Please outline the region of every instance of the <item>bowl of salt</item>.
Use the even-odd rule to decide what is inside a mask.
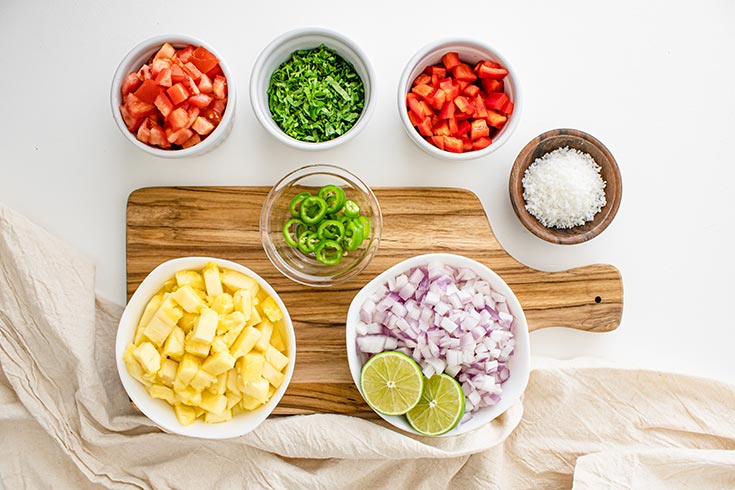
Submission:
[[[556,129],[545,132],[533,139],[524,147],[516,158],[510,174],[509,185],[511,204],[521,223],[532,233],[542,239],[555,244],[577,244],[590,240],[607,228],[617,213],[622,195],[622,180],[618,166],[611,152],[598,140],[585,132],[573,129]]]

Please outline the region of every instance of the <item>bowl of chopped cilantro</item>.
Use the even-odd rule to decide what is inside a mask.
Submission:
[[[267,256],[276,269],[295,282],[314,287],[327,287],[347,281],[365,269],[377,252],[382,234],[382,215],[377,199],[371,189],[355,175],[343,168],[327,164],[315,164],[302,167],[290,173],[276,183],[267,195],[261,210],[260,223],[261,240]]]
[[[304,28],[288,32],[275,39],[261,52],[253,68],[250,84],[251,103],[256,117],[266,130],[283,143],[295,148],[305,150],[325,150],[349,141],[365,127],[373,111],[375,101],[374,84],[375,76],[372,66],[363,51],[353,41],[338,33],[324,28]]]

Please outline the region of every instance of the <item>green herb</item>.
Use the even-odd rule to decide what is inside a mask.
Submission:
[[[317,48],[294,51],[289,60],[284,63],[273,73],[267,93],[269,97],[269,108],[275,122],[286,134],[301,141],[312,142],[321,142],[331,140],[347,132],[356,122],[363,110],[365,94],[362,81],[352,65],[326,46],[321,45]]]

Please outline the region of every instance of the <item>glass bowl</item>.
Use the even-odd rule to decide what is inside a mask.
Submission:
[[[365,269],[378,250],[382,231],[382,215],[377,199],[369,187],[352,173],[338,166],[326,164],[315,164],[302,167],[285,176],[269,191],[262,208],[260,219],[260,231],[262,243],[267,256],[276,269],[295,282],[314,287],[329,287],[351,279]],[[341,261],[334,265],[325,265],[316,260],[313,256],[302,253],[299,249],[290,247],[283,236],[284,223],[291,217],[290,204],[295,195],[309,190],[313,195],[323,186],[329,184],[344,188],[347,199],[351,199],[359,205],[361,212],[370,222],[370,234],[355,251],[345,252]]]

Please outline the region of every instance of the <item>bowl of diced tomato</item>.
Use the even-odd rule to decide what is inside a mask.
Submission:
[[[400,117],[405,130],[414,143],[430,155],[448,160],[469,160],[485,156],[501,147],[510,137],[517,125],[522,105],[521,93],[516,74],[508,62],[497,50],[482,42],[469,39],[446,39],[431,43],[419,50],[407,64],[400,79],[397,99]]]
[[[231,129],[234,117],[236,95],[231,73],[223,59],[213,47],[191,36],[177,34],[157,36],[142,42],[132,49],[119,65],[114,75],[111,90],[111,106],[114,119],[123,135],[137,147],[152,155],[167,158],[178,158],[206,153],[223,141]]]

